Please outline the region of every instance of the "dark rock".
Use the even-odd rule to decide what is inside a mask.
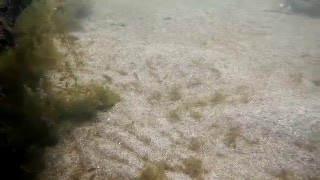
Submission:
[[[314,85],[318,87],[320,86],[320,80],[317,80],[313,81]]]

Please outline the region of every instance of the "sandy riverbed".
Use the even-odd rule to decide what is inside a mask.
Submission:
[[[91,79],[102,82],[121,94],[122,100],[111,111],[100,113],[95,121],[81,125],[64,137],[58,146],[48,149],[46,154],[47,170],[42,174],[41,179],[71,179],[76,177],[80,179],[132,179],[138,176],[147,165],[161,161],[166,163],[166,175],[171,179],[273,179],[277,178],[302,179],[320,177],[320,19],[294,14],[278,13],[278,1],[252,0],[95,0],[94,12],[91,17],[84,22],[86,29],[76,34],[80,39],[87,62],[85,70],[78,76],[85,82]]]

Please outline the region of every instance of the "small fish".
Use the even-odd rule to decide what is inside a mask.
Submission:
[[[112,80],[113,79],[109,76],[105,74],[105,75],[102,76],[104,77],[106,81],[111,82]]]
[[[98,168],[91,167],[93,168],[88,169],[87,172],[92,172],[96,170]]]

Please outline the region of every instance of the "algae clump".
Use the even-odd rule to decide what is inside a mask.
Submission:
[[[164,162],[158,162],[160,163],[155,163],[147,165],[143,171],[142,171],[140,175],[137,179],[140,180],[168,180],[168,178],[165,173],[165,166]]]
[[[22,12],[16,20],[12,32],[14,39],[14,45],[10,48],[0,50],[0,151],[1,165],[5,177],[7,175],[13,179],[33,179],[44,168],[42,156],[46,147],[55,144],[59,137],[57,129],[61,126],[61,122],[68,120],[79,121],[89,120],[95,115],[98,110],[107,109],[111,107],[119,100],[119,96],[107,88],[97,83],[79,84],[73,72],[78,68],[73,61],[65,58],[68,56],[72,56],[77,59],[80,57],[75,50],[75,44],[76,38],[68,34],[73,28],[81,25],[79,20],[90,13],[90,5],[88,0],[33,0],[29,6]],[[50,76],[55,73],[67,75],[66,81],[70,81],[70,86],[63,87],[58,86]],[[17,0],[13,2],[17,4],[27,2],[25,0]]]

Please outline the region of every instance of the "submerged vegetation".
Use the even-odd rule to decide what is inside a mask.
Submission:
[[[138,178],[138,180],[167,180],[168,178],[165,173],[165,162],[158,162],[160,163],[156,163],[147,165],[145,169],[143,170]]]
[[[203,166],[203,162],[201,160],[194,157],[190,157],[183,160],[183,166],[184,164],[183,172],[188,175],[193,179],[203,179],[202,175],[207,173]]]
[[[202,180],[204,175],[208,173],[208,172],[204,167],[202,160],[199,159],[195,157],[189,157],[187,158],[181,159],[181,163],[173,165],[171,164],[167,161],[162,161],[154,163],[149,163],[145,165],[144,169],[141,173],[139,177],[136,179],[143,180],[164,180],[171,179],[166,176],[166,171],[171,172],[169,171],[173,172],[182,173],[188,176],[192,179]]]
[[[50,110],[46,113],[58,120],[84,120],[92,118],[97,110],[107,109],[111,107],[119,100],[119,96],[101,85],[92,83],[87,85],[75,85],[64,90],[56,94],[55,93],[55,97],[50,97],[50,99],[47,99],[48,105],[44,107]]]
[[[43,169],[42,156],[45,147],[56,144],[58,135],[57,130],[61,122],[66,120],[81,121],[91,119],[98,110],[112,107],[119,99],[118,95],[101,85],[92,83],[85,85],[80,84],[73,72],[82,65],[80,57],[75,50],[76,38],[67,33],[80,27],[79,19],[87,16],[90,12],[90,4],[88,0],[33,0],[32,2],[24,0],[15,0],[17,5],[29,2],[29,6],[23,10],[14,23],[12,33],[14,37],[14,45],[5,49],[1,49],[0,56],[0,146],[1,166],[4,177],[29,179],[33,179]],[[63,77],[59,80],[66,82],[64,86],[59,85],[49,77],[53,74],[59,74]]]

